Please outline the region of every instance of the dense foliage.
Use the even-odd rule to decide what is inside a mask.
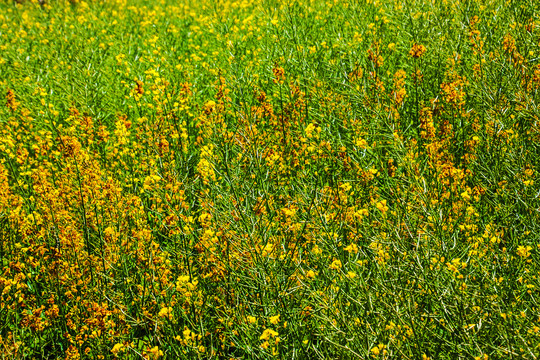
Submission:
[[[399,0],[319,1],[186,0],[0,1],[0,293],[0,354],[7,359],[39,358],[300,359],[462,359],[537,358],[540,354],[539,262],[540,248],[540,117],[540,7],[532,0],[403,1]]]

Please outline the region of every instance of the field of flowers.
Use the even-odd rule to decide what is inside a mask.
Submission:
[[[537,359],[540,355],[540,7],[534,0],[362,0],[354,1],[200,0],[0,1],[0,358],[4,359],[479,359]]]

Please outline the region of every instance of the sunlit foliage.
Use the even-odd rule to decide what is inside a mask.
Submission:
[[[539,263],[540,243],[540,147],[540,9],[535,1],[469,0],[252,1],[210,0],[4,1],[0,3],[0,354],[7,359],[39,358],[254,359],[481,359],[536,358],[540,355]]]

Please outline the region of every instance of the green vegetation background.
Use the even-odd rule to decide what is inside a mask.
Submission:
[[[0,352],[3,358],[143,358],[326,359],[366,358],[442,359],[535,358],[540,355],[539,270],[539,144],[540,30],[539,7],[534,1],[186,1],[76,1],[14,2],[0,1],[0,91],[5,97],[0,112]]]

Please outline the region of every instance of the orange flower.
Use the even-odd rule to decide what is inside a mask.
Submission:
[[[423,45],[422,45],[415,43],[409,53],[410,56],[414,58],[419,58],[424,55],[424,54],[426,51],[426,47]]]

